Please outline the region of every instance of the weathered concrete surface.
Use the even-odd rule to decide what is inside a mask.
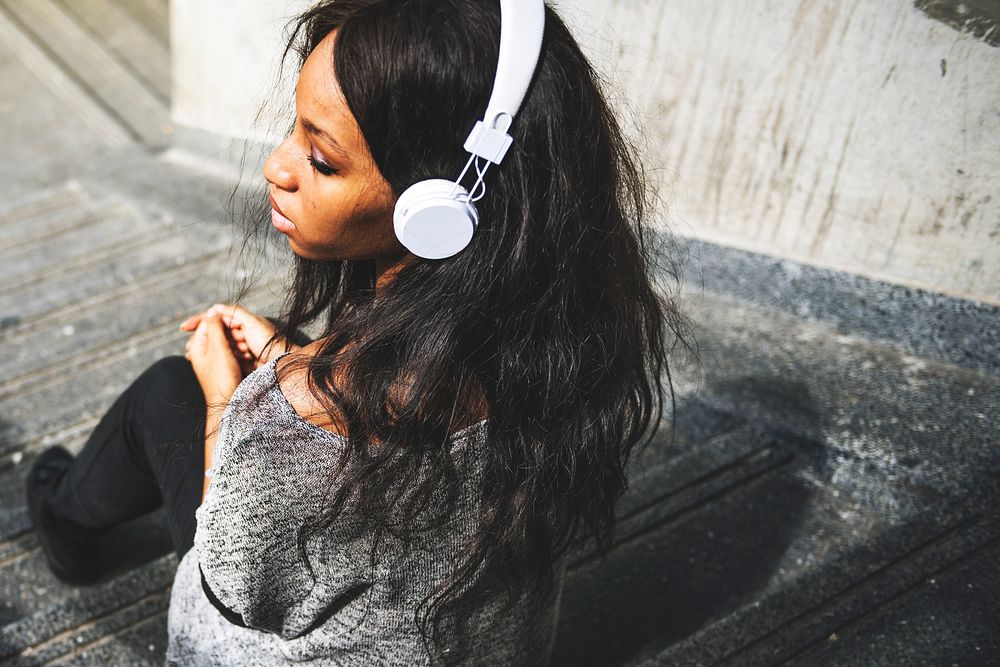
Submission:
[[[701,382],[704,391],[731,411],[749,413],[823,444],[831,476],[844,480],[858,480],[857,492],[873,496],[869,501],[882,503],[888,512],[901,510],[889,487],[866,488],[863,483],[886,475],[921,483],[928,494],[956,494],[969,487],[985,485],[994,480],[997,430],[993,416],[1000,405],[1000,383],[997,376],[938,363],[875,345],[857,337],[833,334],[823,328],[732,300],[727,305],[701,297],[712,307],[699,308],[699,342],[711,350]]]
[[[1000,3],[996,0],[915,0],[915,6],[932,18],[939,20],[959,31],[968,33],[994,47],[1000,46]]]
[[[229,137],[259,137],[268,135],[272,118],[257,119],[257,113],[265,102],[271,101],[268,111],[273,114],[293,112],[292,99],[295,78],[286,78],[276,90],[277,61],[281,52],[280,29],[286,21],[311,4],[306,0],[172,0],[171,13],[172,118],[176,124]]]
[[[930,633],[943,645],[936,654],[972,655],[992,644],[981,639],[990,632],[990,618],[964,614],[961,621],[931,613],[901,616],[895,606],[930,596],[936,573],[950,571],[999,543],[1000,458],[996,423],[986,417],[1000,407],[1000,377],[917,359],[764,307],[706,292],[688,300],[703,358],[702,371],[679,374],[686,396],[678,410],[680,442],[672,447],[662,443],[645,453],[633,474],[633,487],[620,506],[622,521],[615,546],[605,560],[583,557],[572,563],[564,597],[557,664],[773,665],[813,650],[832,635],[841,636],[842,652],[857,664],[904,665],[916,650],[893,655],[869,648],[890,619],[914,623],[911,634]],[[936,590],[949,601],[967,596],[972,609],[996,603],[995,588],[988,582],[982,587]],[[861,617],[872,632],[854,629]],[[1000,562],[988,555],[979,568]],[[685,420],[715,428],[687,426]]]
[[[696,238],[996,304],[1000,302],[1000,202],[996,186],[1000,168],[1000,50],[988,43],[997,37],[997,2],[917,2],[895,0],[891,2],[775,0],[763,3],[735,3],[722,0],[575,0],[560,4],[597,62],[619,88],[621,107],[634,109],[649,155],[646,166],[663,178],[662,192],[674,229]]]
[[[691,237],[1000,305],[1000,200],[993,185],[1000,171],[1000,94],[997,5],[990,0],[960,3],[952,0],[815,2],[776,0],[761,5],[689,0],[567,0],[557,5],[617,89],[612,92],[623,111],[633,110],[650,171],[661,177],[668,225]],[[173,118],[181,144],[190,148],[207,139],[204,133],[262,139],[284,130],[279,119],[291,111],[292,77],[273,79],[280,46],[275,27],[308,3],[276,3],[271,0],[181,0],[172,4]],[[256,115],[265,100],[269,102],[262,117]]]
[[[119,3],[112,0],[58,0],[59,5],[82,27],[99,39],[101,44],[116,61],[129,72],[137,83],[150,91],[159,101],[161,107],[166,108],[169,102],[170,84],[167,26],[165,19],[159,25],[155,17],[166,9],[163,3],[147,0]]]
[[[915,355],[1000,376],[1000,306],[957,298],[906,286],[876,281],[860,276],[690,239],[681,246],[690,259],[687,283],[692,287],[734,296],[751,304],[777,310],[796,317],[821,323],[839,333],[857,336]]]
[[[156,56],[152,46],[158,43],[150,37],[136,37],[115,49],[108,48],[98,40],[109,35],[94,36],[66,6],[54,0],[1,0],[2,11],[85,89],[101,100],[103,112],[119,121],[130,136],[151,145],[162,145],[171,131],[166,100],[154,90],[155,82],[146,81],[141,75],[142,69],[133,67],[132,62]],[[111,20],[122,26],[134,25],[125,12],[114,5],[96,0],[85,0],[76,9],[104,14],[103,26]],[[123,49],[135,54],[133,58],[122,58]]]
[[[109,569],[103,580],[93,587],[75,588],[60,583],[49,572],[28,519],[24,499],[24,477],[36,453],[56,442],[77,450],[108,406],[136,375],[158,357],[182,353],[185,335],[175,330],[180,319],[231,294],[245,268],[231,252],[232,231],[223,223],[230,183],[212,178],[212,170],[194,170],[160,159],[137,140],[144,139],[121,114],[113,113],[100,80],[77,77],[63,58],[77,45],[67,43],[60,59],[50,53],[55,33],[79,38],[90,62],[114,61],[116,76],[128,76],[128,88],[161,97],[166,61],[137,64],[142,55],[165,54],[166,1],[151,0],[24,3],[0,2],[0,110],[5,146],[0,168],[0,391],[0,664],[161,665],[166,641],[166,607],[176,562],[161,511],[122,525],[105,536],[98,547]],[[273,309],[276,298],[269,283],[249,296],[263,310]],[[44,11],[63,32],[47,32],[43,21],[24,26],[26,15]],[[150,49],[142,38],[149,35],[162,46]],[[95,11],[115,22],[97,21]]]

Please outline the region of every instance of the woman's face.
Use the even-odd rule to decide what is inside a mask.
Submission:
[[[301,257],[320,260],[377,259],[380,263],[404,256],[406,251],[394,234],[391,221],[395,197],[374,163],[362,134],[341,93],[332,65],[335,32],[331,32],[319,43],[306,60],[300,72],[295,94],[296,120],[292,133],[273,151],[264,164],[263,173],[269,183],[273,224],[287,236],[291,249]]]

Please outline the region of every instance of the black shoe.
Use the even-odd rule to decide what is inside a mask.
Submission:
[[[38,538],[51,570],[60,579],[71,584],[87,584],[95,582],[101,575],[101,566],[96,554],[95,539],[105,529],[88,529],[54,515],[46,503],[50,490],[66,472],[73,460],[73,455],[61,446],[53,446],[42,452],[33,463],[27,478],[26,489],[29,512]]]

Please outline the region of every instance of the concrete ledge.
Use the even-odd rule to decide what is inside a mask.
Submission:
[[[1000,376],[1000,306],[958,298],[766,255],[740,250],[688,238],[680,245],[687,248],[689,272],[685,279],[691,290],[703,289],[732,296],[750,303],[784,311],[791,315],[826,325],[839,333],[851,334],[925,358],[944,362]]]

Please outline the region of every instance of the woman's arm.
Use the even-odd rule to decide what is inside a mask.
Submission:
[[[277,635],[286,640],[298,638],[329,622],[333,628],[356,626],[369,608],[370,601],[362,594],[371,587],[373,574],[369,565],[371,544],[365,535],[359,535],[354,520],[339,521],[308,539],[305,546],[314,571],[310,572],[299,553],[298,537],[308,518],[324,501],[327,477],[338,463],[341,449],[316,429],[305,430],[286,405],[276,412],[273,400],[249,400],[244,404],[246,419],[223,420],[210,490],[200,508],[194,548],[207,601],[229,622]],[[254,385],[254,393],[270,378]]]
[[[194,333],[187,342],[185,356],[191,363],[205,397],[206,409],[204,464],[206,472],[213,462],[214,450],[223,412],[244,376],[238,359],[234,356],[227,333],[227,327],[218,313],[200,319]],[[202,501],[207,491],[209,479],[206,475],[203,483]]]
[[[216,443],[222,415],[225,409],[225,405],[214,404],[208,403],[206,415],[206,434],[204,452],[204,469],[206,473],[212,466],[214,455],[214,451]],[[201,498],[203,502],[208,489],[210,480],[207,474],[204,478]]]

